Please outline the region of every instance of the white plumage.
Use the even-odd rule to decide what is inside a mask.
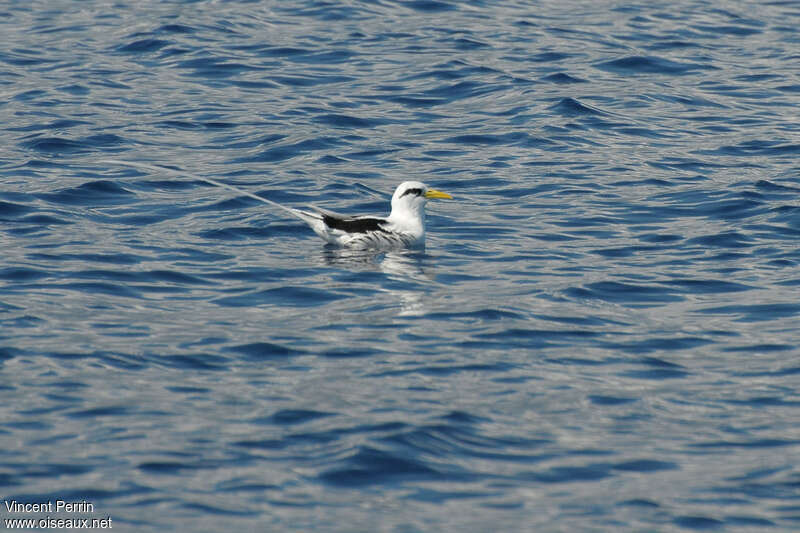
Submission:
[[[350,248],[365,249],[391,249],[423,246],[425,239],[425,205],[429,199],[452,199],[451,195],[430,188],[423,183],[416,181],[408,181],[400,184],[395,191],[391,203],[391,213],[385,218],[361,216],[355,217],[342,215],[313,206],[303,209],[291,208],[219,181],[170,168],[119,160],[102,161],[100,162],[144,168],[153,171],[164,171],[187,176],[219,186],[253,198],[278,208],[306,222],[312,230],[329,243]]]

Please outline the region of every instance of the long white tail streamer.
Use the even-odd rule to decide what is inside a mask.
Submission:
[[[284,206],[278,203],[244,190],[220,181],[198,175],[185,171],[162,166],[122,160],[102,160],[97,162],[99,163],[118,165],[146,169],[155,172],[166,172],[175,175],[188,177],[197,180],[203,181],[216,186],[227,189],[252,198],[272,206],[277,207],[303,220],[306,220],[295,209]]]

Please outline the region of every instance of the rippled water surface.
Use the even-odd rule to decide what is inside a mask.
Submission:
[[[789,531],[800,529],[800,162],[800,5],[796,2],[472,2],[20,1],[0,5],[0,399],[0,481],[6,502],[87,501],[120,531],[682,531],[686,530]],[[192,177],[104,163],[110,159],[171,166],[292,206],[313,203],[336,211],[383,215],[397,183],[419,179],[456,197],[428,204],[428,243],[424,252],[351,252],[328,248],[303,223],[257,201]],[[46,516],[2,511],[4,519]]]

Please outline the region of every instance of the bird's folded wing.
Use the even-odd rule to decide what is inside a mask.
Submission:
[[[371,217],[356,217],[344,215],[327,210],[311,205],[306,206],[315,211],[321,217],[324,224],[331,230],[339,230],[349,234],[375,232],[384,232],[387,230],[383,227],[386,223],[386,219]]]

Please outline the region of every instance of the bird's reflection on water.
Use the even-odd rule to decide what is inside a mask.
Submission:
[[[429,286],[435,279],[434,267],[429,262],[430,257],[422,250],[404,250],[390,251],[360,250],[326,246],[321,253],[321,261],[328,266],[347,269],[352,272],[379,272],[385,274],[388,282],[380,285],[380,290],[391,293],[393,298],[400,303],[400,316],[419,316],[427,313],[426,299],[429,295]]]
[[[328,266],[345,267],[362,270],[374,270],[403,279],[411,279],[419,281],[433,281],[434,277],[431,266],[427,264],[429,256],[422,250],[412,250],[406,249],[394,251],[365,250],[353,249],[330,246],[325,246],[321,253],[321,261]]]

